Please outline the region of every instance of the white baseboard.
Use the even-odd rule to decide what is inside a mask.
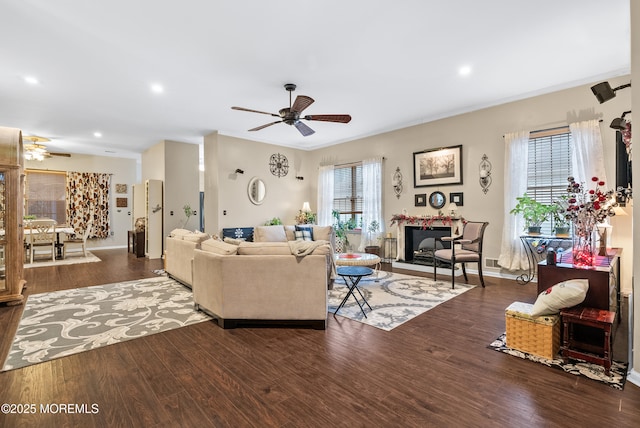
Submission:
[[[627,379],[630,382],[640,387],[640,373],[632,369],[628,374]]]

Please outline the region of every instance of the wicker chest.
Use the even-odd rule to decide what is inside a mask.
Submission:
[[[560,349],[560,328],[559,315],[549,315],[537,317],[533,317],[530,315],[533,305],[521,302],[513,302],[505,311],[506,333],[506,345],[510,348],[536,355],[548,359],[553,359],[557,357]]]

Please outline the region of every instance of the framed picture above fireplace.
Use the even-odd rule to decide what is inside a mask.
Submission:
[[[429,149],[422,151],[413,153],[414,167],[414,187],[423,187],[445,185],[462,184],[462,145],[433,149]]]

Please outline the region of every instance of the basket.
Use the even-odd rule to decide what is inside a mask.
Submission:
[[[505,311],[506,333],[506,343],[507,347],[548,359],[554,359],[558,354],[560,347],[560,330],[559,315],[549,315],[537,317],[533,317],[530,315],[533,305],[520,302],[513,302]]]

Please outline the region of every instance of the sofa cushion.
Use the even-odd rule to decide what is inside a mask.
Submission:
[[[286,237],[287,241],[291,241],[295,240],[295,230],[296,230],[294,225],[284,225]]]
[[[271,225],[269,226],[258,226],[254,228],[254,242],[287,242],[287,239],[284,226],[282,225]]]
[[[536,301],[533,306],[531,313],[533,317],[558,314],[561,309],[576,306],[584,301],[589,287],[589,283],[587,279],[571,279],[557,284],[540,293]]]
[[[219,241],[214,239],[209,239],[201,242],[201,250],[221,255],[233,255],[237,254],[238,250],[238,246],[224,242]]]
[[[238,255],[292,255],[288,242],[242,242],[238,247]]]
[[[172,230],[169,235],[170,237],[178,239],[183,239],[183,235],[187,235],[192,233],[192,231],[186,229],[178,228],[173,230]]]
[[[331,226],[320,226],[314,225],[313,227],[312,225],[314,241],[315,240],[325,240],[330,242],[332,241],[333,227]]]
[[[195,231],[188,234],[183,235],[182,238],[183,240],[197,243],[201,243],[211,238],[207,233]]]
[[[227,237],[224,237],[223,241],[226,243],[234,245],[236,245],[236,246],[243,242],[246,242],[242,239],[239,239]]]

